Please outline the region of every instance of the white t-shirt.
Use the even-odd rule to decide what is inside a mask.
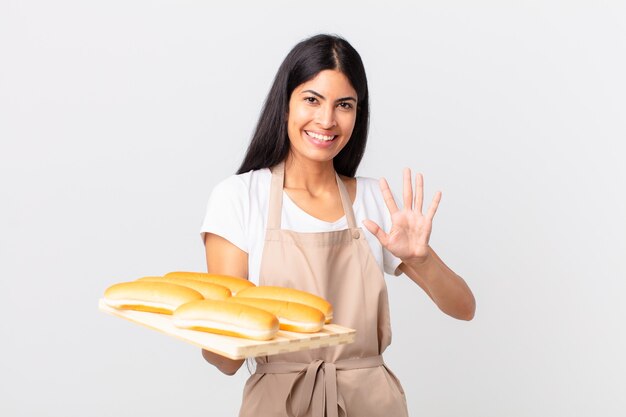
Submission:
[[[221,236],[248,254],[248,279],[258,285],[268,212],[271,177],[271,171],[267,168],[230,176],[215,186],[208,201],[206,213],[201,230],[201,235],[203,242],[205,233],[211,233]],[[353,206],[357,226],[362,228],[375,259],[382,270],[390,275],[398,275],[402,272],[396,270],[401,261],[384,248],[375,236],[370,233],[362,224],[363,220],[370,219],[388,232],[391,227],[391,218],[382,196],[377,179],[356,176],[357,183],[355,200]],[[346,215],[334,222],[326,222],[312,216],[301,209],[283,191],[283,200],[281,228],[298,232],[322,232],[348,229]]]

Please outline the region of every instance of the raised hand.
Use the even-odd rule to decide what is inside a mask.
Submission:
[[[371,233],[375,235],[384,247],[401,260],[422,263],[429,255],[429,240],[432,228],[432,222],[442,196],[440,190],[436,193],[426,214],[422,214],[423,198],[423,177],[419,172],[416,176],[415,196],[413,192],[410,169],[405,168],[403,172],[403,197],[404,207],[399,209],[394,199],[386,180],[381,177],[380,184],[383,197],[391,215],[392,227],[388,234],[371,220],[364,220],[363,224]]]

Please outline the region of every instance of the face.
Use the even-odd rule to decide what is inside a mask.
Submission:
[[[321,162],[332,160],[343,148],[349,141],[355,124],[358,98],[356,92],[347,78],[343,73],[336,70],[323,70],[312,79],[296,87],[290,96],[288,120],[288,134],[291,146],[292,156]]]

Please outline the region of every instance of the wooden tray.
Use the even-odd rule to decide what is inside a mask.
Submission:
[[[279,330],[275,338],[268,341],[259,341],[179,328],[173,325],[172,316],[154,313],[130,310],[118,310],[107,305],[102,298],[99,302],[99,309],[104,312],[130,321],[178,338],[202,348],[232,359],[239,359],[312,349],[350,343],[354,341],[356,330],[329,323],[319,333],[298,333]]]

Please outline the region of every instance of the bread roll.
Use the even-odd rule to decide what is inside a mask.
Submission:
[[[272,314],[264,310],[242,304],[225,301],[207,300],[189,302],[176,309],[173,315],[173,322],[175,326],[182,328],[221,334],[258,340],[268,340],[274,337],[279,327],[278,319]]]
[[[286,301],[258,298],[250,298],[238,296],[232,297],[226,301],[248,305],[265,310],[277,316],[280,329],[289,331],[305,333],[312,333],[320,331],[324,327],[325,318],[324,314],[319,310],[304,304]]]
[[[191,301],[202,300],[203,296],[197,291],[187,287],[163,282],[151,282],[136,281],[115,284],[106,289],[104,295],[104,300],[106,304],[114,308],[121,309],[138,310],[171,315],[176,308],[183,304]]]
[[[242,278],[224,275],[212,274],[196,272],[170,272],[165,275],[165,277],[174,277],[199,280],[200,281],[212,283],[224,286],[230,289],[233,295],[237,294],[242,289],[255,286],[253,283],[246,279]]]
[[[202,294],[205,299],[219,300],[223,300],[231,297],[231,290],[221,285],[204,282],[197,280],[174,277],[154,277],[146,277],[140,278],[136,281],[157,282],[164,282],[184,286],[195,290]]]
[[[270,286],[260,286],[258,287],[252,287],[238,291],[237,296],[252,298],[262,298],[286,301],[304,304],[319,310],[325,315],[325,323],[330,323],[333,315],[332,305],[323,298],[307,292],[290,288]]]

